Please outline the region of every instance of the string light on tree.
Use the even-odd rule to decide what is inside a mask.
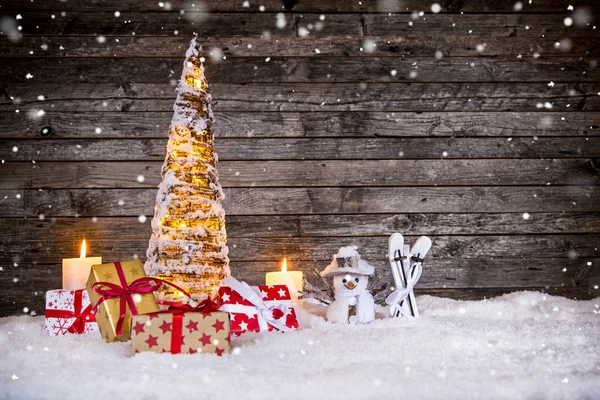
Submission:
[[[226,244],[225,215],[220,202],[224,197],[216,167],[217,156],[213,149],[214,137],[212,131],[213,115],[210,105],[210,97],[202,63],[199,54],[201,48],[195,35],[186,54],[181,78],[177,90],[177,98],[174,105],[174,113],[170,127],[166,158],[162,170],[162,182],[159,186],[152,226],[152,234],[149,245],[145,267],[148,274],[171,282],[186,289],[196,301],[215,293],[222,280],[230,274],[228,252]],[[178,292],[164,284],[157,296],[164,300],[182,300]]]

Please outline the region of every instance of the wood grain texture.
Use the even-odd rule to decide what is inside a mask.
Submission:
[[[517,259],[500,259],[481,261],[470,259],[431,259],[423,267],[431,273],[424,274],[420,281],[420,289],[434,289],[442,286],[446,289],[457,289],[473,287],[486,288],[495,288],[489,284],[499,280],[510,281],[514,288],[525,289],[532,287],[549,287],[556,286],[593,289],[593,285],[599,281],[600,275],[597,270],[586,273],[584,279],[579,279],[582,269],[582,265],[586,265],[585,260],[571,259],[552,258],[532,262],[529,266]],[[275,261],[232,263],[231,268],[234,274],[248,277],[248,284],[263,284],[265,273],[280,270],[280,261]],[[311,271],[312,267],[322,270],[331,260],[312,261],[290,260],[290,264],[295,270],[304,271],[309,280],[314,281]],[[19,280],[12,286],[22,286],[28,284],[42,284],[40,277],[29,276],[25,273],[26,269],[13,266],[7,269],[8,275]],[[386,259],[369,260],[376,268],[376,279],[380,277],[386,277],[391,274]],[[60,268],[57,264],[39,264],[40,270],[59,271],[57,275],[60,277]],[[47,279],[52,279],[50,275],[42,272],[41,276]],[[600,259],[590,259],[597,263]],[[16,290],[9,288],[8,293]]]
[[[388,15],[384,14],[365,15],[357,14],[283,14],[285,24],[277,25],[277,16],[271,13],[189,13],[169,12],[155,13],[122,11],[118,18],[112,12],[58,14],[53,20],[47,13],[23,13],[20,22],[22,33],[29,35],[137,35],[190,36],[195,32],[202,36],[232,36],[261,35],[268,31],[268,37],[297,36],[297,31],[303,27],[310,31],[310,36],[345,35],[361,36],[398,35],[409,37],[462,36],[538,37],[542,36],[558,38],[569,37],[573,38],[598,36],[593,27],[598,19],[592,14],[580,25],[564,26],[564,14],[525,14],[521,13],[499,14],[487,14],[485,18],[475,14],[429,14],[415,18],[409,14]]]
[[[388,160],[416,159],[515,158],[583,158],[600,156],[600,137],[564,138],[544,137],[540,138],[358,138],[326,138],[224,139],[215,143],[215,149],[220,155],[220,160],[349,160],[355,159]],[[161,161],[165,158],[167,139],[137,139],[60,139],[10,140],[11,146],[0,146],[0,158],[6,161],[100,161],[104,160]],[[276,162],[271,165],[274,170],[281,169]],[[360,165],[355,172],[360,175]],[[310,172],[315,172],[317,168],[312,167]],[[297,168],[301,168],[301,164],[296,163]],[[294,163],[286,166],[293,167]]]
[[[597,37],[598,33],[593,29],[593,25],[597,24],[597,17],[592,15],[578,27],[574,26],[568,27],[563,23],[565,16],[561,14],[551,14],[547,15],[512,13],[508,14],[486,14],[485,19],[476,14],[461,14],[457,15],[437,14],[423,16],[415,19],[411,15],[403,14],[388,15],[382,14],[364,15],[365,27],[365,34],[370,36],[389,35],[414,36],[418,35],[429,36],[443,35],[456,36],[486,36],[517,37],[537,36],[556,37]]]
[[[382,187],[330,188],[230,188],[225,190],[226,198],[223,204],[229,215],[360,214],[397,213],[452,213],[523,212],[600,212],[600,192],[596,187],[556,186],[529,187],[525,186],[506,187],[428,187],[418,188],[402,187],[390,188]],[[4,217],[36,217],[41,214],[46,217],[77,216],[85,217],[153,215],[156,195],[156,189],[90,189],[22,190],[0,190]]]
[[[600,110],[600,83],[576,84],[515,83],[323,83],[319,84],[295,83],[268,84],[264,83],[234,84],[223,83],[211,85],[213,112],[218,113],[234,111],[255,112],[275,111],[284,112],[308,111],[313,112],[349,111],[396,112],[408,111],[421,112],[546,112],[550,110],[556,113],[560,112],[567,122],[569,112]],[[7,82],[0,87],[1,98],[0,112],[7,111],[13,113],[18,110],[36,120],[39,110],[79,112],[135,112],[172,111],[174,98],[174,85],[168,84],[110,83],[100,84],[78,83],[75,94],[69,87],[59,83],[21,84]],[[540,120],[541,127],[554,125],[554,121]],[[388,123],[395,122],[398,118],[388,112]],[[40,94],[46,97],[43,101],[37,100]],[[595,123],[589,129],[595,129],[599,124]]]
[[[580,258],[580,265],[585,266],[587,259],[599,258],[600,252],[597,246],[600,234],[561,235],[528,235],[450,236],[430,236],[435,244],[427,257],[434,263],[437,259],[505,259],[509,262],[514,259],[527,259],[520,262],[520,267],[527,264],[538,265],[546,259],[558,259]],[[229,256],[238,262],[247,261],[278,261],[284,256],[289,256],[290,260],[329,261],[341,246],[357,245],[363,258],[376,262],[387,261],[387,237],[341,237],[319,238],[310,237],[278,238],[244,238],[228,237]],[[59,238],[51,242],[44,243],[39,241],[13,242],[4,234],[0,241],[4,245],[11,243],[7,251],[0,255],[0,261],[4,264],[14,263],[29,265],[41,259],[45,263],[61,263],[61,254],[76,254],[77,243],[63,241]],[[130,259],[136,255],[143,258],[148,247],[148,239],[134,241],[124,236],[105,241],[94,242],[94,254],[110,255],[110,259],[121,260]],[[536,254],[537,262],[532,262],[530,254]],[[406,237],[411,241],[417,238]]]
[[[339,56],[362,57],[394,57],[411,56],[432,57],[440,50],[444,56],[457,57],[476,57],[511,56],[516,57],[520,54],[525,57],[533,56],[536,52],[545,56],[579,57],[600,55],[600,46],[596,37],[580,37],[560,45],[560,41],[555,37],[516,37],[482,36],[438,36],[432,37],[380,36],[368,38],[376,45],[364,52],[365,38],[351,35],[340,36],[337,32],[334,36],[310,36],[305,38],[280,36],[268,38],[264,36],[202,36],[202,47],[208,52],[212,49],[220,49],[225,57],[306,57]],[[15,44],[4,37],[0,37],[0,57],[139,57],[180,58],[187,47],[189,40],[188,35],[166,36],[114,36],[109,39],[110,45],[99,43],[96,37],[80,36],[46,35],[42,36],[25,36]],[[485,44],[483,51],[478,51],[478,45]]]
[[[232,58],[215,62],[209,61],[206,68],[207,79],[213,83],[283,83],[306,82],[320,83],[337,82],[536,82],[545,84],[550,81],[567,82],[600,82],[600,69],[597,64],[585,59],[559,57],[529,58],[501,57],[488,58],[468,57],[445,57],[438,59],[431,57],[392,58],[388,57],[324,57],[272,57],[268,58],[256,57]],[[152,83],[167,82],[171,79],[177,79],[182,63],[180,58],[152,58],[137,62],[120,58],[78,58],[54,59],[9,58],[3,61],[3,67],[0,71],[0,81],[27,82],[27,73],[40,77],[47,83],[73,82],[86,83],[112,83],[117,76],[122,83],[127,81]],[[397,71],[395,76],[391,74],[393,70]]]
[[[544,213],[530,212],[524,218],[522,213],[467,213],[361,214],[271,215],[226,215],[227,236],[234,237],[259,238],[316,237],[352,237],[371,236],[386,237],[395,232],[401,231],[410,236],[433,235],[496,235],[597,233],[600,227],[599,213],[566,212]],[[145,241],[151,236],[150,223],[140,223],[137,217],[112,217],[90,218],[48,217],[41,220],[37,216],[26,218],[0,218],[0,229],[13,241],[20,243],[47,237],[55,237],[72,244],[74,252],[78,243],[84,236],[92,242],[114,240],[114,232],[128,232],[127,238],[137,241]]]
[[[557,159],[539,160],[518,159],[492,160],[371,160],[334,160],[330,157],[323,161],[220,161],[218,165],[222,186],[227,188],[262,187],[329,187],[342,186],[346,187],[385,186],[448,186],[565,185],[600,185],[600,174],[590,159],[561,160]],[[0,189],[109,188],[156,188],[161,181],[162,161],[151,162],[142,161],[138,162],[115,162],[63,163],[57,162],[7,163],[0,166],[4,178],[0,182]],[[133,149],[126,142],[123,147]]]
[[[569,112],[567,116],[561,112],[368,112],[263,112],[229,111],[218,112],[213,126],[218,146],[221,138],[331,137],[502,137],[507,139],[513,137],[584,137],[600,135],[600,112]],[[0,138],[8,139],[73,138],[167,138],[172,111],[159,112],[61,112],[47,111],[43,116],[34,118],[23,118],[22,114],[13,112],[0,112]],[[101,129],[99,134],[95,132],[96,127]],[[47,127],[47,133],[42,132]]]
[[[440,14],[431,13],[431,0],[361,1],[306,0],[289,2],[266,0],[243,7],[243,1],[169,1],[170,8],[138,0],[4,1],[0,13],[21,16],[22,37],[17,42],[0,35],[0,216],[0,292],[0,316],[43,311],[43,291],[60,287],[60,259],[75,255],[82,236],[90,240],[93,252],[111,260],[145,256],[178,77],[191,31],[201,35],[216,120],[215,133],[234,275],[253,284],[262,283],[265,272],[278,270],[281,258],[286,255],[296,270],[322,269],[341,245],[357,244],[362,255],[377,266],[379,275],[387,275],[387,235],[399,230],[411,240],[420,235],[432,236],[435,245],[416,293],[474,299],[527,288],[579,298],[600,297],[600,248],[600,70],[597,57],[600,53],[598,5],[590,0],[522,2],[522,11],[515,11],[515,0],[442,0]],[[588,12],[585,20],[566,27],[564,17],[574,17],[567,4]]]
[[[342,2],[335,0],[309,0],[295,1],[293,5],[286,9],[281,0],[263,0],[259,3],[250,2],[247,8],[237,0],[206,0],[201,3],[190,3],[184,0],[171,0],[171,9],[175,11],[183,10],[212,12],[219,11],[259,13],[259,5],[265,7],[265,12],[356,12],[409,13],[413,11],[428,11],[431,6],[430,0],[405,0],[401,2],[392,1],[366,0],[358,2]],[[83,13],[115,10],[128,11],[165,11],[158,3],[135,0],[72,0],[64,3],[51,0],[37,0],[34,5],[20,0],[4,0],[3,9],[7,11],[66,11]],[[514,12],[514,0],[444,0],[439,2],[442,12]],[[531,3],[523,2],[523,12],[553,12],[566,13],[566,7],[563,0],[539,0]],[[595,3],[591,0],[574,0],[569,3],[576,7],[593,7]]]

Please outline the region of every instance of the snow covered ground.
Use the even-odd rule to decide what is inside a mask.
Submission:
[[[417,298],[422,315],[419,320],[385,319],[365,326],[333,325],[323,319],[324,310],[321,306],[309,304],[300,313],[301,330],[293,333],[248,334],[234,340],[234,353],[223,357],[212,355],[180,355],[144,353],[129,358],[129,343],[104,344],[98,336],[49,337],[42,329],[42,317],[12,317],[0,319],[0,398],[7,399],[385,399],[600,399],[600,298],[589,301],[575,301],[533,292],[521,292],[486,301],[464,302],[425,296]]]

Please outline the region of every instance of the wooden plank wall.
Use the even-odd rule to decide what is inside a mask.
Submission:
[[[435,244],[419,286],[419,292],[461,298],[482,298],[522,289],[544,290],[577,298],[599,296],[600,186],[600,28],[593,1],[441,0],[439,13],[431,13],[431,1],[208,0],[199,2],[123,0],[3,1],[0,12],[16,21],[22,30],[11,37],[5,22],[0,40],[0,169],[0,315],[42,312],[44,290],[60,287],[60,259],[78,255],[77,245],[84,236],[91,242],[92,253],[110,260],[144,257],[174,97],[174,87],[191,32],[198,32],[205,47],[208,79],[212,89],[219,168],[226,195],[227,226],[234,275],[255,284],[286,255],[295,269],[323,268],[339,246],[353,244],[384,273],[388,235],[397,230],[413,239],[419,235],[431,235]],[[150,217],[144,224],[137,220],[141,214]]]

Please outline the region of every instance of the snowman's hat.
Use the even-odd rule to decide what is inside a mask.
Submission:
[[[372,275],[374,272],[374,267],[368,264],[365,260],[361,259],[360,255],[354,247],[350,246],[346,246],[339,249],[338,253],[333,258],[332,262],[320,273],[322,277],[347,273],[362,275]]]

